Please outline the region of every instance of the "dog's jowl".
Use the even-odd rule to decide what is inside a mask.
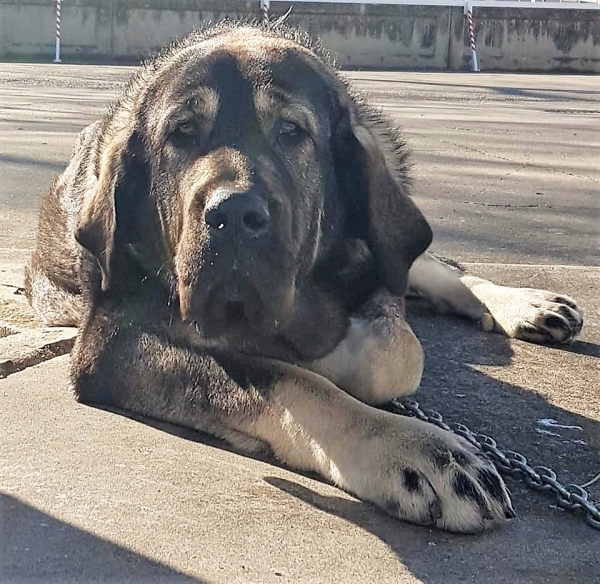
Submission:
[[[404,318],[404,296],[409,286],[439,305],[509,334],[536,341],[569,341],[581,328],[581,314],[573,300],[545,292],[508,289],[467,275],[425,254],[432,231],[409,195],[406,148],[392,124],[354,95],[330,65],[325,51],[285,29],[223,24],[193,34],[142,67],[106,115],[79,134],[69,165],[42,202],[37,245],[25,278],[29,300],[47,324],[76,324],[80,330],[72,358],[72,382],[77,398],[86,403],[106,405],[210,433],[245,451],[267,450],[291,467],[314,472],[398,518],[460,532],[478,532],[513,515],[508,493],[493,466],[461,438],[420,421],[392,415],[373,406],[417,389],[424,364],[421,346]]]

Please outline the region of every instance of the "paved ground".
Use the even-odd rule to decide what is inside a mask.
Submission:
[[[366,91],[399,120],[414,151],[417,198],[435,227],[437,246],[461,260],[598,265],[598,233],[600,174],[598,155],[600,127],[600,90],[596,76],[578,76],[455,74],[369,72],[348,74],[359,88]],[[0,183],[0,248],[30,248],[35,221],[31,220],[51,176],[63,168],[74,142],[75,133],[98,115],[132,72],[130,67],[110,67],[3,64],[0,70],[0,114],[2,179]]]
[[[22,267],[33,242],[36,207],[53,174],[63,169],[77,131],[100,112],[131,72],[130,68],[3,64],[0,76],[0,320],[15,333],[0,340],[0,369],[21,338],[25,369],[0,381],[0,582],[264,582],[587,583],[600,582],[599,533],[509,477],[518,518],[494,533],[479,537],[460,537],[396,522],[330,486],[262,461],[239,456],[204,438],[75,404],[66,390],[68,356],[45,360],[68,349],[71,333],[41,331],[14,290],[21,282]],[[545,348],[472,331],[467,324],[446,317],[433,321],[416,308],[411,318],[427,352],[427,368],[419,399],[446,416],[496,436],[503,447],[522,451],[533,463],[551,465],[566,482],[584,483],[600,472],[600,274],[598,250],[600,246],[600,89],[595,77],[371,72],[349,75],[399,120],[414,151],[416,196],[436,230],[436,248],[471,265],[473,272],[515,285],[546,287],[575,296],[588,312],[582,339],[567,349]],[[600,480],[589,487],[590,495],[600,501]],[[567,428],[543,426],[549,418]]]

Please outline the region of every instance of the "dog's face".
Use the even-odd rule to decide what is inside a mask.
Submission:
[[[183,54],[157,80],[157,89],[148,105],[150,128],[158,168],[153,187],[165,214],[177,208],[177,220],[169,223],[169,245],[172,249],[182,318],[197,321],[204,336],[211,337],[249,328],[268,335],[291,320],[296,306],[298,288],[334,241],[339,240],[343,224],[343,207],[331,179],[333,165],[330,146],[332,122],[331,91],[308,61],[307,56],[279,39],[263,38],[253,39],[243,34],[223,36]]]
[[[315,357],[329,350],[342,336],[346,321],[329,286],[336,255],[348,238],[365,238],[380,269],[382,280],[393,291],[403,294],[409,265],[429,244],[431,235],[425,220],[407,196],[401,177],[393,178],[366,112],[360,110],[337,77],[313,52],[289,39],[255,28],[235,28],[190,39],[142,71],[110,116],[108,140],[103,146],[96,187],[83,208],[78,240],[98,258],[107,290],[118,273],[116,255],[128,253],[148,272],[163,277],[178,301],[182,320],[194,322],[202,338],[240,343],[245,339],[282,336],[292,343],[302,357]]]

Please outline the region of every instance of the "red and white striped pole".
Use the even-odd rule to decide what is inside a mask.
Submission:
[[[466,14],[469,36],[469,40],[471,55],[471,70],[474,72],[479,72],[479,69],[476,51],[474,28],[473,22],[472,9],[470,2],[467,0],[464,6],[464,14]]]
[[[261,22],[264,23],[268,23],[269,21],[269,15],[268,15],[270,0],[260,0]]]
[[[56,37],[55,52],[55,56],[54,63],[61,63],[60,54],[60,39],[61,17],[61,0],[55,0],[56,20]]]

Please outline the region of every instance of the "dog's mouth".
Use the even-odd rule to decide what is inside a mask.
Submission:
[[[281,324],[289,315],[291,307],[279,297],[272,294],[273,290],[259,290],[248,282],[233,279],[216,286],[208,292],[196,311],[190,319],[195,321],[196,330],[207,340],[213,340],[217,338],[262,338],[276,335]]]
[[[213,317],[207,318],[197,318],[192,321],[197,333],[208,340],[213,340],[228,335],[234,335],[245,330],[252,330],[246,311],[244,303],[240,301],[232,301],[226,303],[221,317],[217,319]]]
[[[246,317],[246,309],[244,303],[241,301],[228,301],[225,306],[223,323],[225,328],[235,327],[239,323],[243,324],[248,320]]]
[[[193,337],[187,337],[197,346],[221,351],[251,354],[293,362],[310,361],[321,357],[333,349],[343,336],[347,326],[346,314],[331,297],[331,294],[314,285],[304,288],[297,288],[293,279],[284,281],[272,278],[263,286],[259,286],[256,281],[230,274],[226,280],[209,282],[205,279],[196,287],[183,287],[182,319],[187,331],[193,331]]]

